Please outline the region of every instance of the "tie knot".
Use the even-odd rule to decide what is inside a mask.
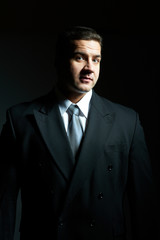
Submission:
[[[78,106],[76,105],[71,104],[69,108],[68,109],[69,113],[72,115],[73,114],[79,116],[80,112],[80,110]]]

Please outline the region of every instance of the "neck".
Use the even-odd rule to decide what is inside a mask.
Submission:
[[[76,94],[78,93],[73,93],[71,94],[66,94],[67,100],[68,98],[71,102],[76,103],[80,101],[85,95],[87,93]]]
[[[75,103],[79,102],[84,96],[85,96],[86,92],[83,93],[69,90],[70,89],[59,88],[59,91],[68,99],[72,102]]]

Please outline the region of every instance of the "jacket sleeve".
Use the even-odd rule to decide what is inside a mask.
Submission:
[[[10,115],[8,110],[7,115],[7,119],[5,124],[3,127],[0,137],[0,155],[1,153],[0,162],[0,239],[3,240],[13,240],[14,238],[15,223],[16,217],[16,208],[18,192],[19,187],[18,186],[18,167],[17,161],[18,163],[18,158],[16,148],[16,138]]]
[[[131,212],[131,223],[134,240],[151,239],[157,239],[157,235],[156,218],[156,213],[155,215],[157,201],[156,196],[155,186],[153,181],[151,161],[150,158],[146,143],[143,129],[140,123],[138,113],[135,125],[134,133],[130,149],[129,167],[128,180],[128,194],[129,204]]]

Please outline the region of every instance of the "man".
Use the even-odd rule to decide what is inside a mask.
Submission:
[[[0,169],[1,173],[0,218],[1,227],[0,240],[13,240],[14,233],[17,195],[21,188],[22,211],[20,228],[21,240],[36,239],[80,240],[117,239],[126,240],[126,220],[124,210],[124,200],[127,193],[130,208],[132,233],[133,239],[145,239],[153,236],[152,227],[153,220],[152,215],[152,197],[153,187],[151,166],[142,128],[140,124],[138,114],[133,110],[112,102],[97,95],[93,89],[99,77],[102,45],[102,38],[94,29],[83,27],[73,27],[60,35],[57,41],[55,63],[58,78],[56,86],[48,95],[27,103],[22,103],[7,110],[7,121],[3,128],[0,141],[1,151]],[[76,114],[72,112],[71,107],[77,110]]]

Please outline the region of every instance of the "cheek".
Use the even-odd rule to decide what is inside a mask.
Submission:
[[[79,76],[81,70],[81,66],[77,65],[79,66],[72,64],[70,67],[70,71],[72,76],[75,78]]]
[[[100,67],[97,67],[95,70],[95,75],[97,79],[98,79],[100,71]]]

